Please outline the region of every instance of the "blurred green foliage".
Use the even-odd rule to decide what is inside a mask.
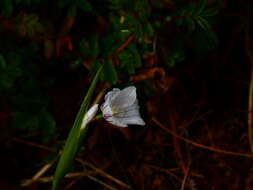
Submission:
[[[130,76],[137,74],[139,70],[146,67],[145,56],[153,53],[158,60],[156,65],[165,69],[176,66],[190,57],[192,52],[202,53],[213,50],[217,47],[218,39],[213,27],[220,6],[219,1],[213,0],[209,1],[203,0],[192,1],[180,0],[160,0],[156,1],[140,0],[59,0],[55,1],[43,0],[1,0],[0,5],[0,88],[1,106],[9,104],[11,112],[11,123],[15,130],[21,131],[29,135],[41,134],[42,139],[46,141],[56,136],[56,124],[49,108],[50,99],[46,94],[47,87],[43,83],[50,83],[49,79],[41,80],[40,69],[48,62],[57,62],[66,63],[70,69],[78,70],[82,64],[87,62],[86,68],[92,77],[100,65],[105,64],[101,79],[105,82],[114,85],[120,81],[127,82]],[[143,88],[149,88],[144,81]]]
[[[47,111],[48,103],[48,97],[43,91],[47,85],[45,80],[44,84],[39,82],[39,72],[35,62],[36,58],[32,56],[30,57],[24,57],[25,53],[27,56],[30,52],[35,53],[28,49],[23,49],[22,51],[14,53],[14,51],[9,51],[3,50],[0,56],[0,90],[1,106],[10,107],[10,113],[11,121],[10,123],[14,130],[22,134],[23,137],[30,136],[36,136],[40,138],[43,142],[46,142],[52,138],[56,136],[56,127],[54,119],[51,113]]]

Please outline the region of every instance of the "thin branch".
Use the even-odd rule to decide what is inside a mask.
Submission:
[[[97,96],[93,103],[93,106],[95,104],[99,104],[99,103],[103,97],[105,93],[108,88],[108,86],[105,86],[100,92]]]
[[[152,120],[157,126],[164,130],[168,133],[175,137],[188,143],[196,147],[207,150],[214,152],[223,154],[227,155],[238,156],[242,157],[253,158],[253,154],[244,153],[234,152],[224,150],[217,148],[212,147],[200,144],[191,140],[180,136],[174,133],[174,132],[167,128],[162,124],[155,118],[153,116]]]
[[[147,167],[152,168],[165,173],[169,173],[174,172],[180,170],[180,168],[175,168],[167,169],[161,168],[157,166],[149,164],[145,164]]]
[[[181,189],[182,190],[184,190],[185,185],[188,177],[189,175],[190,168],[191,164],[191,161],[190,161],[187,168],[186,169],[184,176],[184,178],[182,182]]]
[[[119,185],[128,189],[131,189],[130,186],[124,183],[118,179],[108,174],[102,170],[89,163],[84,161],[79,158],[74,159],[84,165],[89,167],[95,170],[95,171],[73,173],[69,173],[65,175],[65,178],[69,178],[80,177],[81,173],[84,176],[89,176],[92,174],[99,174],[104,177],[113,181]],[[34,147],[38,148],[52,152],[55,152],[55,150],[50,148],[46,146],[35,143],[14,137],[15,138],[12,138],[13,141],[21,143]],[[49,176],[51,177],[41,177],[36,179],[36,183],[37,182],[41,182],[44,183],[51,182],[53,178],[53,176]],[[31,184],[31,182],[29,182],[33,179],[28,179],[30,180],[24,180],[23,185],[24,187],[24,184]],[[40,173],[40,170],[36,173],[36,174]],[[35,181],[32,181],[32,183],[35,182]],[[103,182],[102,182],[102,183],[106,184]],[[93,176],[92,178],[94,178]],[[97,181],[99,181],[98,179]]]
[[[165,173],[175,178],[177,181],[181,182],[182,180],[182,179],[173,173],[172,172],[180,170],[180,168],[176,168],[168,169],[160,168],[160,167],[148,164],[145,164],[147,167],[157,170],[157,171]]]
[[[80,176],[76,178],[71,181],[63,190],[67,190],[71,188],[73,186],[80,180],[84,177],[82,176]],[[88,176],[87,175],[87,177],[88,177]]]
[[[117,189],[107,184],[96,178],[92,176],[88,176],[88,178],[96,182],[97,183],[101,184],[100,185],[104,186],[109,189],[112,190],[117,190]]]
[[[252,51],[250,33],[250,28],[249,23],[246,27],[245,42],[246,53],[249,60],[251,64],[251,76],[249,88],[248,106],[248,132],[250,148],[252,153],[253,153],[253,133],[252,131],[253,125],[252,121],[253,117],[253,58]]]
[[[128,189],[131,189],[130,186],[124,183],[118,179],[114,177],[109,174],[108,174],[102,170],[96,167],[92,164],[84,161],[78,158],[76,160],[78,161],[85,166],[87,166],[93,169],[99,174],[100,174],[105,177],[111,180],[112,181],[113,181],[119,185]]]
[[[115,52],[116,52],[117,55],[119,53],[128,46],[135,38],[135,37],[136,36],[133,35],[129,36],[129,37],[121,46],[117,48]]]
[[[22,186],[28,186],[37,181],[38,181],[39,178],[50,169],[56,160],[52,161],[52,162],[45,165],[30,179],[24,181],[21,185]]]
[[[41,177],[36,179],[35,181],[31,179],[27,179],[22,182],[21,186],[23,187],[31,185],[33,183],[37,182],[44,183],[48,183],[53,181],[53,176],[50,176],[46,177]],[[94,175],[98,173],[95,171],[86,171],[84,172],[80,172],[70,173],[66,174],[64,178],[74,178],[82,176],[82,177],[92,175]]]
[[[182,170],[185,176],[186,174],[186,169],[187,171],[185,164],[186,166],[185,161],[185,157],[182,152],[180,144],[178,141],[178,137],[177,139],[174,135],[173,137],[173,142],[176,158],[177,156],[177,161],[179,166]],[[177,126],[175,120],[177,118],[171,117],[170,118],[170,123],[172,130],[176,135],[177,133]],[[174,115],[175,117],[177,116],[175,115]]]
[[[53,152],[55,152],[55,150],[53,150],[53,149],[46,146],[42,145],[32,142],[28,141],[15,137],[14,137],[12,138],[11,139],[11,140],[17,142],[28,145],[34,147],[48,151]]]

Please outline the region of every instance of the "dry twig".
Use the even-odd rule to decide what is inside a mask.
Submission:
[[[168,133],[175,137],[188,143],[196,147],[207,150],[214,152],[223,154],[227,155],[238,156],[242,157],[253,158],[253,154],[241,153],[228,151],[217,148],[212,147],[200,144],[186,138],[180,136],[174,133],[174,132],[167,128],[162,124],[155,118],[152,118],[152,121],[159,127],[164,130]]]
[[[182,183],[181,188],[181,190],[184,190],[185,185],[188,177],[189,175],[190,168],[191,164],[191,161],[190,161],[187,168],[186,169]]]
[[[105,177],[111,180],[112,181],[113,181],[119,185],[128,189],[131,189],[129,185],[126,184],[114,177],[109,174],[108,174],[102,170],[96,167],[90,163],[84,161],[78,158],[76,160],[78,161],[85,166],[87,166],[93,169],[99,174],[100,174]]]
[[[253,125],[252,121],[253,117],[253,57],[251,43],[250,32],[250,28],[249,23],[246,28],[245,40],[246,52],[247,55],[251,64],[251,76],[249,89],[248,106],[248,132],[250,147],[252,154],[253,152],[253,133],[252,131]]]
[[[35,179],[37,180],[29,179],[24,180],[22,184],[20,185],[23,187],[31,185],[33,183],[37,182],[44,183],[48,183],[53,181],[53,176],[50,176],[46,177],[42,177]],[[65,178],[71,178],[82,177],[92,175],[94,175],[98,173],[95,171],[84,171],[86,172],[81,172],[69,173],[65,175]]]
[[[86,176],[90,179],[96,182],[100,181],[98,183],[110,189],[115,190],[115,188],[111,186],[92,176],[91,175],[95,174],[99,174],[104,177],[113,181],[117,184],[125,188],[130,189],[131,189],[130,186],[124,183],[118,179],[108,174],[102,170],[96,167],[89,163],[84,161],[79,158],[74,159],[76,160],[84,165],[89,167],[95,170],[96,171],[89,171],[74,173],[69,173],[65,175],[65,178],[69,178],[82,177]],[[45,177],[40,177],[50,168],[48,164],[47,164],[41,168],[31,179],[24,180],[21,186],[26,186],[31,185],[31,184],[36,182],[47,183],[52,181],[53,180],[53,176]],[[54,152],[56,151],[46,146],[38,144],[32,142],[17,138],[12,138],[13,141],[21,143],[34,147],[38,148],[52,152]],[[36,176],[36,180],[34,179]]]
[[[21,185],[23,187],[28,186],[37,181],[39,181],[39,178],[51,168],[55,161],[54,159],[54,161],[43,166],[31,179],[25,180],[24,181]]]
[[[133,35],[129,36],[129,37],[121,46],[117,48],[115,52],[116,52],[117,55],[119,53],[128,46],[135,38],[135,37],[136,36]]]

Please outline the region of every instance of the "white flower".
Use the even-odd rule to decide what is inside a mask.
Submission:
[[[109,122],[114,125],[121,127],[126,127],[130,124],[141,125],[145,125],[145,123],[140,116],[138,102],[136,93],[136,89],[133,85],[122,90],[115,88],[111,91],[106,94],[105,97],[105,102],[102,104],[101,109],[103,113],[103,117]]]
[[[94,104],[87,112],[84,117],[81,125],[81,130],[85,128],[88,123],[94,118],[97,112],[98,108],[98,104]]]

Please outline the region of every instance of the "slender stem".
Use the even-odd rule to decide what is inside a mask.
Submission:
[[[245,41],[246,51],[247,56],[251,64],[251,76],[249,88],[248,105],[248,134],[250,147],[252,154],[253,152],[253,131],[252,133],[253,121],[252,123],[253,115],[252,113],[253,109],[253,55],[251,51],[252,51],[250,34],[249,23],[246,27]]]
[[[94,120],[98,120],[103,118],[103,114],[101,114],[97,115],[94,119]]]
[[[220,149],[215,147],[208,146],[201,144],[200,144],[191,140],[180,136],[176,134],[172,131],[159,122],[157,119],[153,117],[151,120],[159,127],[164,130],[168,133],[172,135],[181,140],[185,141],[185,142],[190,144],[196,147],[207,150],[218,153],[229,155],[245,157],[249,158],[253,158],[253,154],[246,153],[234,152]]]

